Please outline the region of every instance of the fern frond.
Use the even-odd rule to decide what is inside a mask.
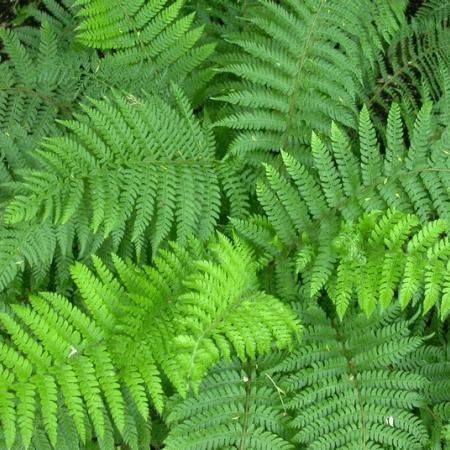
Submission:
[[[166,80],[177,80],[178,83],[204,62],[210,55],[216,46],[212,43],[200,44],[203,31],[203,26],[193,27],[194,14],[183,15],[182,11],[184,4],[184,0],[179,0],[170,3],[166,0],[149,1],[143,0],[120,1],[113,4],[107,1],[78,0],[74,3],[80,8],[76,15],[80,22],[77,28],[79,42],[90,47],[105,50],[114,50],[114,54],[108,54],[105,63],[115,68],[146,64],[148,69],[153,75],[153,83],[163,73]]]
[[[16,277],[25,270],[32,270],[34,275],[34,286],[31,288],[38,288],[43,280],[48,276],[50,267],[53,261],[54,255],[58,253],[57,244],[57,237],[52,226],[47,225],[41,226],[32,226],[25,224],[12,227],[0,227],[0,292],[9,286]],[[69,260],[72,254],[70,251]]]
[[[272,245],[273,254],[282,253],[291,255],[302,277],[303,291],[307,298],[316,296],[324,286],[337,307],[338,314],[342,316],[355,295],[364,311],[370,316],[378,303],[384,308],[388,306],[398,291],[400,302],[404,308],[423,288],[425,313],[440,300],[440,295],[445,292],[448,258],[448,220],[450,216],[450,198],[447,183],[448,174],[435,161],[444,162],[443,147],[436,146],[435,158],[429,156],[431,121],[431,103],[426,103],[419,113],[411,136],[409,150],[405,149],[399,108],[394,104],[389,115],[386,134],[387,144],[385,155],[381,154],[375,130],[366,108],[360,114],[360,165],[353,153],[348,140],[335,124],[332,129],[332,143],[330,148],[314,134],[312,138],[312,154],[315,171],[307,167],[287,152],[282,152],[285,170],[266,165],[266,180],[258,183],[257,196],[281,244],[281,250]],[[443,297],[441,316],[447,315],[447,296]],[[258,247],[257,237],[247,234],[246,238],[252,240]]]
[[[184,400],[179,397],[172,398],[168,406],[166,416],[170,431],[165,441],[165,448],[169,450],[179,450],[239,448],[257,448],[263,450],[286,450],[293,449],[286,436],[287,418],[283,410],[283,398],[285,394],[277,385],[270,375],[265,373],[259,362],[256,369],[254,365],[236,362],[227,364],[222,363],[213,368],[202,383],[198,397],[191,396]]]
[[[440,98],[443,88],[439,78],[441,66],[448,67],[449,63],[450,33],[448,27],[448,1],[441,2],[428,2],[410,23],[404,22],[392,40],[384,58],[380,55],[378,59],[378,69],[380,76],[376,78],[367,78],[367,83],[365,91],[369,93],[366,101],[370,107],[377,105],[387,113],[392,101],[398,102],[409,117],[413,117],[420,108],[420,102],[430,98],[436,101]]]
[[[392,363],[402,361],[421,347],[421,338],[410,336],[407,322],[394,316],[394,320],[369,321],[363,316],[349,316],[344,324],[332,323],[323,312],[308,310],[304,312],[306,332],[303,346],[270,371],[277,377],[279,386],[287,395],[286,408],[294,415],[290,425],[297,431],[293,441],[309,449],[390,448],[402,449],[421,448],[429,441],[425,425],[413,413],[414,408],[423,404],[427,379],[413,371],[402,370],[392,367]]]
[[[360,91],[362,74],[360,70],[363,66],[358,62],[363,53],[365,60],[371,61],[375,52],[381,51],[382,45],[369,17],[375,8],[372,2],[347,2],[345,10],[339,1],[303,1],[293,0],[281,4],[270,1],[262,1],[248,12],[246,32],[231,35],[228,39],[238,49],[225,59],[223,71],[238,77],[242,81],[217,98],[237,107],[226,117],[218,121],[218,125],[238,130],[240,135],[231,143],[230,152],[246,159],[247,153],[264,152],[269,157],[271,152],[290,151],[310,141],[311,131],[328,134],[331,120],[354,129],[357,123],[357,98],[362,95]]]
[[[239,243],[233,243],[221,236],[205,250],[195,241],[189,252],[174,243],[172,252],[164,251],[155,257],[155,266],[139,269],[114,257],[115,275],[108,270],[98,258],[94,258],[95,274],[78,262],[71,271],[84,303],[81,309],[54,292],[30,297],[30,306],[13,304],[10,312],[0,312],[0,322],[6,333],[0,342],[0,394],[2,398],[0,418],[8,449],[12,448],[17,431],[28,448],[37,428],[36,404],[45,431],[52,446],[58,443],[59,411],[64,406],[80,440],[85,442],[87,434],[86,416],[92,424],[94,435],[106,442],[110,439],[111,422],[126,442],[136,441],[131,432],[148,419],[150,401],[160,413],[163,408],[163,389],[162,374],[168,377],[180,395],[185,396],[190,389],[196,391],[207,370],[222,357],[229,358],[236,354],[242,361],[269,352],[274,348],[291,348],[300,331],[298,318],[278,300],[259,290],[255,263],[248,248]]]
[[[43,168],[39,171],[24,171],[22,181],[11,184],[19,194],[6,207],[5,216],[6,222],[13,223],[29,220],[50,221],[56,224],[73,226],[81,234],[80,222],[89,224],[91,234],[100,232],[104,240],[111,236],[116,249],[123,239],[126,227],[131,227],[131,240],[139,254],[149,238],[154,252],[171,234],[173,227],[180,242],[185,242],[191,234],[206,238],[211,235],[218,218],[221,205],[218,168],[222,163],[215,159],[215,148],[209,131],[192,113],[185,97],[178,88],[173,87],[174,107],[170,106],[155,96],[142,101],[132,96],[126,97],[118,95],[102,101],[92,100],[89,106],[84,106],[84,115],[77,115],[77,120],[61,122],[68,131],[67,136],[48,139],[39,153]],[[236,182],[227,185],[227,194],[234,197],[242,196]],[[229,165],[226,173],[229,179],[232,174]]]

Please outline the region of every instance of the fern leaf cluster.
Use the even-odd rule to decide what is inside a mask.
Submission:
[[[273,346],[282,349],[292,347],[300,330],[299,322],[292,312],[278,300],[258,290],[254,262],[248,248],[221,237],[211,244],[207,253],[194,241],[191,253],[175,244],[172,252],[162,252],[155,260],[155,267],[138,269],[114,257],[115,276],[99,259],[94,259],[95,274],[79,263],[73,267],[72,274],[84,303],[84,309],[71,304],[67,298],[52,292],[30,297],[30,306],[12,305],[11,311],[0,313],[0,321],[7,334],[1,343],[1,384],[3,395],[0,417],[7,447],[12,448],[18,430],[26,449],[30,445],[33,430],[38,419],[54,447],[58,442],[58,411],[65,408],[82,443],[87,437],[87,418],[99,439],[108,439],[108,428],[116,427],[131,448],[139,448],[132,430],[137,428],[139,420],[147,420],[150,401],[159,412],[163,407],[163,373],[183,397],[191,389],[196,392],[207,370],[222,357],[230,358],[232,348],[241,360],[270,352]]]
[[[280,450],[392,450],[397,449],[446,450],[450,447],[450,361],[449,346],[450,276],[450,131],[449,0],[41,0],[12,3],[13,15],[0,10],[0,449],[11,450]]]
[[[390,304],[397,290],[401,305],[405,307],[420,289],[424,290],[424,310],[428,311],[436,302],[442,292],[442,305],[441,316],[445,317],[449,310],[448,295],[449,259],[448,229],[450,208],[447,174],[439,176],[442,167],[425,154],[430,133],[431,103],[422,108],[417,118],[409,149],[405,149],[399,108],[395,104],[391,109],[386,132],[387,146],[385,155],[381,155],[374,128],[366,110],[361,111],[359,123],[359,162],[351,147],[348,137],[334,124],[332,128],[330,146],[313,134],[311,148],[314,167],[310,169],[287,152],[282,153],[285,170],[281,171],[270,165],[266,165],[266,180],[259,183],[257,189],[258,197],[275,234],[285,251],[293,253],[296,273],[301,273],[302,291],[313,298],[325,286],[339,313],[343,317],[355,291],[360,306],[369,316],[379,302],[383,308]],[[240,221],[235,222],[240,232],[254,242],[261,243],[267,239],[262,228],[253,233],[249,230],[257,218],[247,223]],[[266,247],[265,252],[275,254],[279,251],[273,243],[272,249]],[[439,161],[441,149],[437,147],[435,160]]]
[[[234,204],[234,211],[238,211],[246,205],[245,196],[236,168],[216,158],[214,140],[209,125],[202,126],[194,115],[186,98],[179,88],[174,86],[174,105],[170,106],[157,97],[151,97],[141,100],[133,96],[118,95],[102,101],[92,100],[74,120],[60,122],[68,134],[46,140],[37,155],[40,163],[40,169],[21,169],[19,181],[10,181],[7,185],[14,192],[21,193],[9,202],[3,214],[5,223],[11,226],[26,223],[41,224],[41,234],[45,229],[52,234],[54,252],[73,259],[73,246],[77,244],[79,254],[86,254],[94,248],[111,246],[117,251],[121,246],[138,255],[151,249],[153,254],[167,238],[177,236],[178,242],[185,242],[192,234],[204,239],[211,237],[220,214],[222,201],[222,192],[231,199],[239,201]],[[23,249],[32,268],[36,260]],[[114,124],[114,135],[109,127],[110,123]]]

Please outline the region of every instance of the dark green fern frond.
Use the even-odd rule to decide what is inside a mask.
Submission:
[[[450,17],[450,2],[447,0],[426,0],[420,6],[415,14],[414,18],[421,21],[426,21],[431,19],[434,17],[444,19]]]
[[[421,338],[410,335],[407,322],[391,314],[382,319],[367,320],[364,316],[358,315],[346,318],[345,324],[333,323],[319,309],[304,311],[306,333],[303,346],[275,368],[273,376],[279,379],[278,385],[287,393],[286,409],[293,415],[291,426],[297,431],[293,441],[308,449],[421,449],[428,443],[427,429],[412,410],[424,404],[424,391],[427,384],[426,378],[412,371],[395,369],[392,365],[413,354],[422,344]]]
[[[55,133],[55,119],[60,115],[66,113],[77,98],[80,66],[62,57],[59,47],[58,38],[53,29],[47,24],[41,29],[39,47],[34,51],[21,43],[16,32],[0,28],[0,36],[9,59],[0,63],[0,128],[2,132],[0,136],[0,153],[4,155],[11,169],[24,168],[31,164],[29,149],[34,147],[41,137],[50,133]]]
[[[70,119],[75,111],[79,110],[79,102],[88,95],[95,96],[100,95],[109,88],[90,74],[94,67],[99,67],[99,59],[91,49],[68,48],[68,37],[60,30],[45,21],[40,29],[35,29],[36,42],[30,42],[28,29],[20,28],[12,30],[0,28],[0,36],[7,58],[0,63],[0,157],[13,175],[17,169],[38,168],[34,152],[44,136],[61,134],[61,130],[57,123],[57,119]]]
[[[75,0],[41,0],[39,5],[31,3],[27,9],[28,15],[41,24],[48,23],[56,30],[58,30],[58,34],[65,37],[64,42],[70,47],[74,40],[75,36],[76,18],[76,14],[79,9],[75,4]]]
[[[248,25],[245,20],[251,10],[258,2],[258,0],[239,0],[235,2],[231,2],[228,0],[198,0],[186,2],[185,9],[195,13],[197,22],[205,27],[205,33],[208,39],[212,41],[216,41],[218,46],[218,57],[230,48],[230,44],[223,39],[223,35],[227,33],[241,31]]]
[[[342,9],[342,2],[333,0],[307,1],[292,0],[280,3],[267,0],[261,0],[248,14],[248,25],[244,33],[229,36],[228,40],[236,46],[237,50],[225,58],[223,72],[237,76],[242,81],[218,98],[236,106],[236,110],[217,124],[241,131],[230,146],[231,153],[247,157],[249,153],[263,153],[268,158],[272,152],[287,151],[298,151],[298,146],[310,142],[311,130],[329,135],[331,120],[351,128],[356,128],[358,103],[363,75],[360,57],[369,65],[375,54],[382,51],[382,43],[372,23],[374,8],[373,2],[349,0]]]
[[[415,19],[409,24],[405,23],[394,37],[384,58],[378,61],[380,75],[376,78],[368,78],[365,90],[368,94],[366,102],[369,106],[376,106],[388,111],[392,101],[398,102],[407,113],[407,117],[412,117],[419,111],[422,100],[430,98],[437,102],[442,94],[443,87],[440,78],[440,66],[448,67],[450,63],[450,50],[449,5],[447,0],[435,2],[429,2],[429,8],[423,8],[419,18]]]
[[[383,37],[385,42],[389,44],[396,35],[401,27],[406,21],[405,11],[408,5],[409,0],[402,0],[394,2],[390,2],[383,0],[376,0],[374,3],[374,19],[378,33]]]
[[[48,276],[49,270],[55,254],[57,245],[57,238],[52,226],[31,226],[22,225],[11,227],[0,227],[0,292],[7,288],[17,275],[25,270],[32,270],[34,288],[38,287],[43,280]]]
[[[210,372],[201,384],[199,396],[191,396],[184,400],[177,396],[168,403],[167,421],[170,431],[164,446],[167,450],[199,450],[206,449],[213,450],[234,449],[289,450],[294,448],[287,438],[287,421],[286,412],[283,408],[283,398],[285,394],[276,384],[272,377],[264,371],[264,365],[259,361],[255,364],[244,364],[237,362],[230,364],[221,363]]]
[[[214,44],[200,44],[203,31],[203,27],[193,27],[194,14],[182,15],[184,0],[180,0],[170,3],[166,0],[159,0],[153,1],[143,0],[119,1],[111,2],[107,0],[79,0],[74,3],[82,8],[76,13],[80,22],[77,28],[79,41],[87,46],[104,50],[114,50],[114,53],[106,56],[106,61],[119,71],[121,66],[131,66],[137,64],[146,68],[153,75],[153,84],[156,84],[156,79],[163,71],[165,80],[176,80],[178,83],[208,58],[214,49]]]
[[[227,195],[241,197],[239,187],[226,181],[231,179],[230,167],[226,170],[219,170],[221,163],[215,159],[215,149],[212,135],[207,123],[203,126],[193,114],[187,100],[178,88],[173,87],[174,106],[170,106],[156,96],[141,100],[131,96],[125,97],[117,95],[101,101],[95,100],[83,107],[84,114],[76,116],[78,120],[61,122],[68,131],[67,136],[48,139],[39,153],[44,170],[38,171],[24,171],[22,181],[12,185],[18,194],[6,208],[5,219],[10,223],[37,219],[74,227],[81,234],[80,227],[89,224],[87,231],[94,233],[100,232],[104,239],[111,237],[117,249],[125,234],[127,225],[131,227],[131,241],[139,253],[149,238],[154,252],[170,235],[175,225],[177,239],[183,243],[192,234],[204,239],[212,234],[219,215],[220,200],[219,179],[225,182]]]
[[[71,271],[83,300],[83,307],[79,308],[58,294],[46,293],[30,298],[30,306],[12,305],[12,313],[0,312],[0,322],[5,333],[0,342],[0,419],[7,449],[12,449],[18,432],[25,448],[29,447],[39,420],[51,444],[57,447],[61,407],[65,409],[79,439],[84,442],[88,433],[87,419],[92,425],[94,435],[103,440],[108,439],[111,422],[131,448],[140,448],[131,431],[148,419],[150,401],[159,412],[163,407],[162,372],[166,375],[181,395],[185,396],[190,388],[196,391],[207,370],[221,359],[237,355],[242,361],[270,351],[275,347],[281,349],[291,347],[300,330],[297,316],[278,300],[258,290],[255,264],[249,250],[240,243],[232,243],[221,236],[205,250],[195,241],[188,251],[174,244],[172,252],[163,251],[156,257],[154,266],[138,269],[115,257],[116,277],[95,257],[96,276],[79,262]]]
[[[428,407],[422,409],[422,415],[425,418],[430,429],[431,443],[435,448],[446,448],[444,443],[441,447],[441,440],[445,440],[446,427],[450,422],[450,360],[445,347],[440,347],[430,345],[396,363],[397,367],[402,370],[414,371],[427,378],[430,382],[427,386],[425,392]]]

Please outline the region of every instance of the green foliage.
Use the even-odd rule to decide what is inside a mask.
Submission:
[[[42,0],[29,2],[9,24],[0,23],[0,450],[218,449],[223,450],[307,449],[448,450],[450,445],[450,332],[450,131],[449,0],[129,0]]]
[[[450,280],[450,267],[448,263],[450,252],[450,243],[448,237],[448,224],[443,221],[431,222],[421,229],[417,229],[419,222],[415,216],[389,211],[383,216],[376,212],[363,215],[356,224],[349,222],[342,223],[339,232],[331,244],[331,259],[328,267],[320,268],[319,253],[316,249],[300,249],[297,258],[297,268],[310,283],[311,295],[314,295],[322,283],[329,285],[329,294],[336,307],[338,315],[342,318],[349,305],[353,292],[356,291],[359,305],[368,316],[372,314],[378,301],[383,309],[389,306],[396,290],[402,307],[408,304],[422,285],[424,292],[423,308],[426,313],[435,303],[443,289],[441,316],[445,317],[450,310],[450,301],[446,287]],[[323,272],[318,285],[316,272]],[[306,250],[310,259],[307,264],[305,260]],[[312,269],[314,273],[307,273]]]
[[[255,448],[267,450],[290,450],[294,448],[286,438],[287,426],[287,417],[282,408],[283,404],[282,394],[272,378],[264,369],[264,361],[258,361],[255,365],[229,364],[221,364],[214,368],[202,383],[199,396],[185,399],[176,396],[168,406],[167,422],[171,430],[165,441],[165,448],[169,450],[213,449]]]
[[[392,312],[383,318],[369,321],[363,316],[357,315],[347,319],[345,324],[333,324],[321,310],[313,309],[305,312],[305,330],[303,346],[272,370],[281,378],[280,386],[287,394],[286,408],[292,413],[291,425],[296,431],[293,441],[309,449],[379,449],[384,448],[407,449],[421,449],[427,444],[428,438],[425,427],[414,414],[414,408],[423,405],[427,379],[411,370],[401,370],[395,366],[408,357],[420,360],[421,339],[410,335],[407,322],[398,318],[398,313]]]
[[[273,346],[279,349],[291,348],[300,332],[299,322],[293,313],[278,300],[258,290],[255,265],[249,250],[239,242],[234,244],[220,235],[205,251],[196,240],[189,251],[174,243],[172,252],[162,251],[154,260],[154,266],[139,269],[114,257],[115,276],[99,259],[94,258],[95,276],[86,266],[78,264],[73,267],[72,274],[83,301],[83,307],[77,307],[62,296],[50,292],[30,297],[30,306],[16,304],[11,306],[11,311],[0,313],[0,321],[6,333],[0,344],[0,365],[2,401],[0,417],[7,448],[13,448],[17,430],[26,449],[30,444],[36,422],[42,424],[51,444],[56,447],[58,442],[59,411],[65,411],[81,442],[86,440],[88,419],[99,439],[107,439],[111,422],[131,448],[139,448],[136,432],[139,422],[148,419],[149,400],[160,413],[163,407],[163,373],[183,397],[191,388],[195,393],[208,368],[223,358],[229,359],[233,351],[242,361],[271,351]]]
[[[78,245],[80,255],[86,254],[102,245],[111,245],[116,252],[127,245],[138,257],[151,246],[153,255],[175,228],[178,241],[184,243],[191,234],[206,240],[213,233],[221,208],[220,182],[224,187],[225,194],[237,201],[233,209],[239,213],[239,203],[246,204],[238,176],[232,167],[216,159],[214,140],[207,122],[204,127],[192,113],[189,103],[178,87],[173,86],[173,107],[153,95],[141,100],[131,95],[125,96],[117,94],[101,101],[91,100],[90,105],[82,106],[83,114],[76,114],[76,120],[59,122],[68,130],[65,135],[45,140],[41,149],[36,156],[40,164],[40,170],[22,169],[18,180],[9,182],[8,186],[17,194],[4,210],[4,220],[9,226],[32,221],[43,224],[38,233],[47,232],[54,245],[47,246],[46,256],[54,249],[70,259],[74,243]],[[29,246],[22,242],[20,258],[27,260],[31,267],[48,259],[34,257]],[[4,267],[10,270],[2,276],[5,283],[15,272],[9,261],[17,258],[13,250],[5,255]],[[4,243],[8,247],[14,247],[14,232],[9,243]],[[48,224],[56,224],[53,233]]]
[[[439,79],[441,66],[447,68],[450,62],[450,31],[448,25],[450,6],[448,0],[435,2],[426,2],[417,15],[410,23],[405,23],[392,35],[392,39],[386,53],[386,58],[379,58],[377,62],[379,67],[379,77],[367,79],[366,90],[368,96],[366,102],[370,105],[377,105],[388,112],[392,100],[399,102],[411,118],[420,108],[421,100],[431,98],[438,100],[442,94],[442,85]]]
[[[297,146],[310,142],[311,129],[328,134],[331,120],[355,129],[357,122],[357,103],[362,94],[362,81],[377,53],[383,51],[379,35],[368,17],[376,12],[385,14],[396,24],[395,12],[388,9],[380,10],[370,1],[347,1],[345,9],[339,0],[303,1],[292,0],[285,2],[260,1],[248,14],[249,26],[241,33],[226,38],[240,48],[225,58],[224,71],[238,77],[243,81],[230,92],[224,94],[218,98],[237,106],[236,111],[218,122],[217,124],[242,131],[231,144],[230,152],[244,157],[250,152],[256,156],[261,153],[283,150],[295,150]]]
[[[431,104],[426,104],[418,114],[408,150],[405,149],[399,109],[395,104],[390,111],[386,133],[387,146],[385,155],[381,155],[375,132],[366,109],[361,112],[359,130],[359,162],[352,150],[349,140],[334,123],[331,134],[332,145],[328,146],[313,134],[311,147],[314,169],[310,169],[286,152],[282,153],[286,174],[266,164],[266,181],[259,183],[257,189],[258,196],[278,241],[272,236],[272,249],[267,248],[267,231],[258,229],[251,233],[250,228],[258,219],[250,219],[250,224],[234,221],[238,231],[272,255],[281,250],[275,248],[277,242],[293,256],[296,272],[301,274],[303,293],[308,297],[315,297],[324,286],[342,318],[355,292],[361,308],[370,316],[379,302],[383,309],[390,304],[397,288],[401,306],[405,307],[420,289],[424,290],[423,308],[425,313],[434,305],[442,293],[441,317],[445,317],[450,310],[448,293],[450,248],[448,237],[450,222],[450,199],[447,177],[439,178],[440,166],[426,156],[430,132]],[[430,220],[437,216],[443,219]]]
[[[9,59],[0,64],[0,139],[0,153],[2,157],[2,163],[7,165],[10,172],[26,167],[35,165],[31,154],[41,137],[57,133],[56,117],[66,117],[77,106],[80,94],[83,95],[84,87],[82,73],[88,69],[94,58],[89,52],[76,58],[73,52],[63,52],[55,30],[45,22],[37,37],[37,42],[34,48],[25,44],[27,34],[20,39],[20,35],[17,31],[0,29],[0,36]]]
[[[196,69],[209,57],[215,48],[215,43],[202,43],[203,26],[194,26],[194,13],[183,15],[184,0],[172,2],[165,0],[120,0],[113,2],[106,0],[77,0],[74,5],[81,7],[76,15],[80,22],[76,28],[79,42],[93,48],[114,51],[107,54],[104,61],[109,73],[122,73],[121,79],[126,80],[126,76],[141,77],[143,73],[147,82],[151,80],[152,90],[156,91],[167,84],[167,80],[175,80],[179,83],[187,77],[193,78],[195,83],[201,83],[203,78],[209,79],[212,75],[209,70],[203,68],[198,73],[190,74]],[[148,86],[141,85],[148,90]]]
[[[209,129],[203,129],[192,113],[187,100],[178,88],[174,87],[175,107],[171,107],[154,96],[142,101],[132,96],[115,96],[103,101],[92,100],[90,105],[82,106],[84,114],[76,116],[77,120],[60,122],[69,132],[64,136],[46,140],[43,149],[39,154],[43,168],[39,171],[22,171],[22,181],[13,185],[14,189],[26,195],[17,196],[5,209],[5,221],[11,224],[38,218],[44,222],[48,220],[57,224],[72,226],[80,236],[81,231],[74,221],[84,225],[87,221],[94,234],[100,230],[104,240],[115,230],[114,240],[121,242],[128,221],[132,218],[131,241],[142,248],[145,230],[153,223],[152,244],[154,252],[168,235],[174,222],[178,225],[179,240],[185,242],[187,237],[197,230],[201,237],[208,237],[212,232],[218,216],[220,199],[213,140]],[[201,198],[199,189],[206,190],[208,197]],[[180,130],[178,135],[171,130]],[[81,246],[86,244],[80,238]]]

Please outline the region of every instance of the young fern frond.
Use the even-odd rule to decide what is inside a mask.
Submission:
[[[180,395],[185,396],[191,389],[196,392],[207,370],[222,358],[228,359],[233,355],[244,361],[277,348],[291,348],[301,329],[296,315],[278,300],[258,290],[255,262],[247,247],[220,236],[205,249],[195,241],[189,251],[175,244],[172,251],[162,251],[155,259],[154,266],[138,269],[114,257],[116,276],[94,257],[95,275],[78,262],[71,271],[83,301],[83,307],[77,307],[58,294],[48,293],[30,297],[30,306],[14,304],[11,312],[0,312],[0,322],[5,332],[0,343],[0,420],[8,449],[12,448],[18,432],[26,449],[30,444],[39,418],[52,446],[58,443],[59,412],[64,408],[81,442],[85,442],[87,434],[86,416],[92,425],[94,435],[101,439],[108,439],[109,420],[132,448],[139,448],[129,439],[130,427],[137,427],[139,414],[142,420],[148,419],[150,400],[158,412],[163,410],[162,373],[170,380]]]
[[[83,106],[84,114],[76,116],[77,120],[60,122],[68,131],[66,136],[47,139],[39,153],[43,169],[39,171],[22,171],[22,181],[11,184],[19,194],[6,206],[5,219],[8,223],[36,220],[74,227],[79,236],[83,236],[84,225],[88,223],[91,234],[99,232],[104,239],[111,237],[117,249],[129,226],[133,244],[138,254],[150,239],[154,254],[175,227],[177,239],[184,243],[192,233],[203,239],[211,235],[218,218],[221,204],[219,183],[223,174],[230,180],[230,170],[219,170],[221,162],[215,159],[215,149],[212,135],[207,123],[203,126],[192,112],[189,103],[178,87],[173,86],[173,107],[153,96],[140,100],[132,96],[115,95],[102,101],[92,100],[90,105]],[[238,186],[228,186],[227,194],[241,196]]]
[[[286,414],[283,408],[283,398],[285,394],[276,384],[272,377],[264,369],[264,361],[257,360],[256,364],[235,362],[227,364],[222,363],[213,368],[202,382],[199,395],[183,399],[177,396],[168,402],[166,418],[170,431],[164,443],[164,448],[168,450],[193,450],[208,449],[213,450],[257,448],[263,450],[290,450],[294,448],[287,438],[288,431]]]
[[[370,213],[363,215],[356,224],[346,222],[342,225],[339,233],[332,243],[334,262],[333,274],[326,282],[329,287],[329,294],[336,306],[338,314],[342,318],[355,291],[360,307],[367,315],[371,315],[378,302],[383,309],[389,305],[397,291],[400,304],[403,308],[409,303],[422,286],[424,291],[423,308],[425,314],[435,304],[443,292],[441,314],[442,319],[449,313],[448,302],[444,290],[450,279],[450,242],[448,237],[449,227],[445,221],[433,221],[420,229],[416,216],[389,211],[384,215]],[[315,268],[313,255],[310,267]],[[308,266],[302,270],[306,274],[308,270]],[[314,275],[304,275],[306,279]]]
[[[279,386],[287,395],[285,406],[292,416],[291,426],[297,431],[292,441],[306,449],[379,449],[386,448],[422,450],[428,441],[427,429],[413,411],[424,403],[424,393],[428,383],[426,378],[412,370],[397,369],[395,365],[411,355],[411,360],[422,345],[422,339],[410,335],[407,322],[399,318],[397,314],[390,314],[381,319],[375,318],[369,321],[362,315],[347,317],[345,323],[332,323],[318,307],[303,312],[305,328],[304,345],[270,371]]]

